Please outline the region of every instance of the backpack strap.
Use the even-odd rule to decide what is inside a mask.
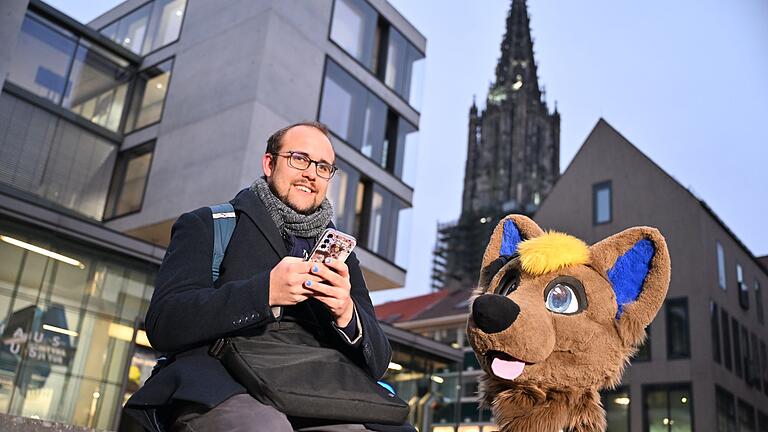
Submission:
[[[219,268],[223,259],[228,244],[234,231],[236,223],[236,216],[233,205],[228,202],[226,203],[210,206],[212,213],[214,233],[212,268],[212,277],[214,282],[219,278]]]

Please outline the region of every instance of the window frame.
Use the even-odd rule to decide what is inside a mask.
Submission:
[[[146,197],[146,192],[155,158],[156,139],[153,139],[118,153],[109,187],[102,220],[105,223],[120,218],[138,213],[142,211],[144,201]],[[116,208],[122,195],[122,188],[124,184],[127,165],[127,162],[135,158],[143,156],[148,153],[152,153],[150,160],[142,192],[141,202],[138,209],[128,212],[120,214],[115,213]],[[115,189],[119,180],[120,186],[120,191]],[[119,194],[113,198],[113,193]],[[109,210],[110,205],[113,209]]]
[[[642,431],[647,432],[649,431],[648,407],[646,401],[647,394],[654,391],[662,390],[666,390],[667,394],[667,415],[670,411],[669,396],[669,392],[680,390],[687,390],[690,398],[688,403],[691,423],[691,430],[695,432],[695,415],[693,401],[693,382],[671,382],[673,383],[644,384],[641,388]]]
[[[592,185],[592,222],[593,226],[609,224],[613,221],[613,205],[612,180],[604,180],[606,181],[599,182]],[[606,187],[608,191],[608,219],[604,221],[598,221],[598,192]]]
[[[718,274],[718,285],[722,291],[727,291],[727,282],[726,265],[726,261],[725,252],[721,242],[718,240],[716,240],[716,263]]]
[[[158,51],[178,42],[180,40],[186,20],[187,8],[189,4],[189,0],[185,0],[185,5],[181,23],[177,37],[174,40],[145,53],[143,52],[143,48],[146,42],[149,27],[153,15],[155,4],[158,0],[148,0],[138,5],[125,13],[101,26],[96,31],[103,36],[113,42],[116,43],[113,39],[104,34],[103,30],[145,6],[148,4],[152,3],[150,8],[149,17],[147,21],[147,30],[142,38],[141,45],[142,49],[140,53],[136,53],[129,49],[125,48],[128,51],[140,57],[145,58]]]
[[[162,122],[167,99],[169,94],[173,76],[173,72],[175,65],[175,56],[171,56],[135,71],[134,76],[130,84],[128,97],[130,98],[127,102],[123,115],[120,131],[125,137],[158,124]],[[127,131],[128,122],[131,115],[131,110],[134,109],[134,103],[141,103],[141,100],[137,100],[135,92],[137,91],[139,79],[141,79],[142,73],[150,69],[170,61],[171,63],[168,81],[165,93],[160,111],[160,115],[157,120],[137,128]],[[138,115],[134,118],[134,122],[138,119]]]
[[[722,364],[722,346],[720,338],[721,337],[720,316],[719,308],[716,302],[710,299],[710,325],[712,349],[713,361],[718,364]]]
[[[688,359],[691,357],[691,345],[690,322],[690,313],[687,296],[678,298],[666,299],[665,304],[666,336],[667,342],[667,360]],[[670,322],[671,312],[670,307],[684,306],[685,314],[685,328],[686,332],[685,348],[685,352],[672,354],[672,339]]]

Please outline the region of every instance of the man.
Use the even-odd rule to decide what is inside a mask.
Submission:
[[[208,354],[209,345],[219,338],[265,328],[278,322],[298,322],[328,337],[329,341],[377,380],[385,373],[391,356],[391,348],[377,321],[355,253],[344,262],[311,263],[303,261],[317,238],[331,224],[332,208],[325,194],[334,171],[335,154],[325,125],[313,122],[291,125],[276,132],[269,139],[262,163],[265,177],[257,179],[251,187],[241,191],[232,201],[237,217],[236,227],[221,265],[219,278],[213,283],[211,272],[213,226],[211,210],[206,207],[181,215],[173,227],[170,245],[156,278],[156,287],[146,317],[147,334],[154,348],[162,352],[176,353],[173,361],[158,372],[128,402],[125,408],[149,429],[179,431],[263,431],[278,432],[298,430],[367,431],[362,425],[338,425],[309,429],[270,406],[259,403],[226,370],[217,359]]]

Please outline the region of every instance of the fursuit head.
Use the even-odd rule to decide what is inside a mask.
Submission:
[[[655,317],[665,298],[670,280],[670,260],[665,240],[657,229],[649,227],[632,227],[590,246],[572,236],[557,232],[544,232],[533,220],[521,215],[508,215],[496,226],[484,255],[478,289],[472,301],[467,326],[468,339],[484,372],[480,380],[480,404],[491,409],[501,432],[580,432],[605,431],[605,412],[600,402],[599,390],[613,388],[620,382],[623,370],[646,337],[645,329]]]

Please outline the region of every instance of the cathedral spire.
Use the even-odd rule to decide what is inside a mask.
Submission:
[[[506,31],[501,46],[501,56],[496,67],[496,78],[493,87],[497,88],[505,86],[511,86],[522,80],[526,82],[535,84],[535,89],[539,90],[533,51],[533,41],[531,35],[529,18],[527,9],[526,0],[513,0],[506,21]]]

